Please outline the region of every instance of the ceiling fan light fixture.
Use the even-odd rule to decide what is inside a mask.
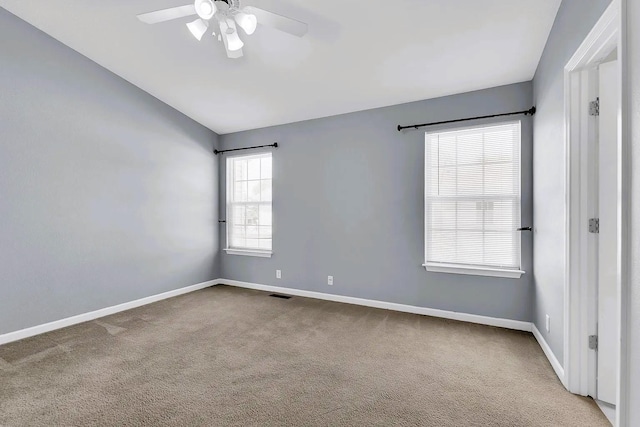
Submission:
[[[307,33],[308,25],[297,20],[253,6],[240,7],[240,0],[195,0],[186,5],[153,11],[136,15],[139,20],[147,24],[155,24],[185,17],[197,15],[197,19],[187,24],[187,28],[198,41],[202,39],[209,27],[211,21],[214,17],[219,26],[220,31],[214,30],[211,34],[219,40],[223,41],[228,58],[239,58],[243,56],[242,48],[244,44],[238,33],[237,27],[241,27],[246,35],[250,35],[254,33],[259,23],[298,37],[302,37]]]
[[[200,41],[207,30],[208,26],[207,22],[201,19],[198,19],[186,24],[192,35],[199,41]]]
[[[237,34],[237,32],[235,32],[231,34],[226,35],[228,48],[231,51],[241,50],[244,45],[244,44]]]
[[[238,36],[238,32],[233,30],[235,30],[235,25],[233,21],[229,19],[220,19],[220,33],[218,34],[218,38],[222,38],[224,44],[224,48],[227,52],[227,57],[233,59],[240,58],[242,55],[242,46],[244,45]],[[231,30],[231,33],[228,31]]]
[[[238,12],[234,17],[236,22],[243,30],[247,35],[251,35],[255,32],[257,25],[257,17],[253,14],[242,12]]]
[[[217,11],[217,7],[215,5],[212,0],[195,0],[194,4],[196,12],[201,19],[205,20],[209,20],[214,16]]]
[[[225,42],[225,46],[227,50],[231,52],[236,51],[241,49],[244,45],[238,34],[234,21],[230,19],[225,20],[220,20],[220,27],[223,39]]]

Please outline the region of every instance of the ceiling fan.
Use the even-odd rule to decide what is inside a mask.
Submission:
[[[244,45],[238,34],[237,26],[241,28],[248,35],[253,34],[258,24],[269,26],[284,32],[300,37],[304,36],[307,32],[308,28],[307,24],[266,10],[251,6],[240,7],[240,0],[195,0],[194,5],[190,4],[137,15],[138,20],[148,24],[154,24],[194,15],[199,16],[195,20],[186,24],[193,36],[200,41],[210,26],[214,26],[212,34],[224,43],[226,51],[228,57],[235,59],[243,56],[242,49]],[[215,25],[219,30],[216,35]]]

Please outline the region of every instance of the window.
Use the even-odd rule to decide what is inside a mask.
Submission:
[[[517,278],[525,272],[520,270],[520,233],[516,231],[520,226],[521,195],[520,190],[520,121],[507,123],[426,134],[425,161],[425,266],[428,271]]]
[[[271,256],[272,246],[272,156],[270,152],[256,155],[229,157],[227,162],[227,253],[240,255]]]

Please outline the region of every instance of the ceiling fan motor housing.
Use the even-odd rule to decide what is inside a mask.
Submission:
[[[216,4],[218,7],[218,9],[232,11],[236,11],[240,9],[240,1],[238,0],[213,0]]]

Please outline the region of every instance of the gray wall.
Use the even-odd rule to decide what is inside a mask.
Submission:
[[[640,420],[640,390],[640,2],[633,0],[627,0],[628,14],[627,22],[628,28],[628,43],[627,50],[629,67],[628,72],[630,83],[630,114],[632,146],[631,161],[633,165],[631,192],[631,258],[630,262],[631,268],[630,282],[631,286],[628,301],[629,314],[628,325],[628,358],[630,369],[627,379],[629,385],[628,408],[628,426],[640,426]]]
[[[536,230],[534,234],[534,269],[535,297],[534,322],[559,361],[563,364],[563,315],[565,272],[565,197],[564,108],[564,67],[608,5],[611,0],[564,0],[561,5],[534,78],[534,102],[538,108],[534,120],[534,218]],[[550,314],[551,326],[549,334],[545,328],[545,314]]]
[[[273,258],[257,258],[223,254],[221,270],[223,278],[490,316],[527,321],[531,321],[532,275],[532,240],[529,232],[523,235],[523,266],[527,273],[517,280],[434,273],[427,273],[423,267],[424,130],[398,133],[396,125],[443,120],[528,109],[532,104],[532,84],[528,82],[476,92],[221,136],[221,145],[224,149],[277,142],[282,146],[273,151],[274,172],[273,191],[274,229]],[[523,117],[522,155],[523,163],[523,225],[532,224],[532,134],[531,119]],[[225,216],[225,168],[223,160],[220,165],[221,217]],[[334,275],[335,286],[327,286],[327,275]],[[275,279],[275,269],[282,269],[282,280]],[[221,226],[221,247],[225,246],[224,230]]]
[[[0,184],[0,334],[28,327],[206,281],[218,277],[215,267],[218,248],[217,220],[217,162],[211,151],[218,138],[215,134],[0,8]]]

